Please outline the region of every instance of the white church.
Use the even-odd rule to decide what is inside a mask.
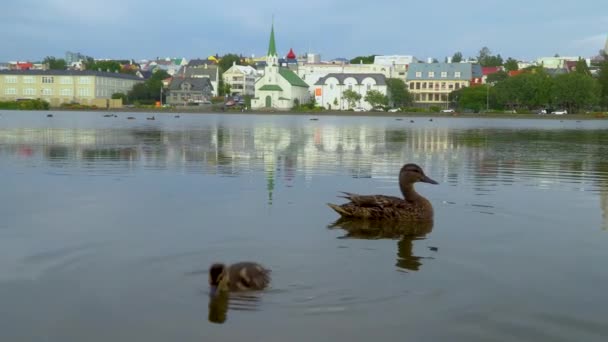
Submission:
[[[267,65],[265,69],[264,76],[257,80],[255,84],[255,96],[251,102],[252,109],[285,110],[289,110],[297,104],[307,104],[310,100],[309,85],[305,82],[295,73],[288,68],[279,66],[279,59],[276,48],[274,33],[274,24],[271,28],[270,40],[266,59]]]

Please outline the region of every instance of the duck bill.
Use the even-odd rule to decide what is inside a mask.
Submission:
[[[420,181],[423,182],[437,185],[439,183],[425,175]]]

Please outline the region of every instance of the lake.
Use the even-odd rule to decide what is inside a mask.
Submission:
[[[406,340],[485,341],[604,341],[608,333],[608,266],[608,121],[427,118],[261,115],[163,114],[119,113],[114,118],[93,112],[37,112],[0,112],[0,218],[0,341],[370,341]],[[357,235],[347,226],[332,226],[339,217],[325,203],[343,203],[338,191],[399,196],[397,173],[406,162],[418,163],[439,185],[420,183],[415,187],[434,204],[435,222],[401,237]],[[264,292],[238,296],[219,302],[209,299],[207,267],[217,261],[256,260],[272,270],[272,287]]]

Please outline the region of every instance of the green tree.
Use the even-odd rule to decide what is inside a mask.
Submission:
[[[348,102],[349,106],[349,108],[351,108],[355,107],[358,101],[362,98],[361,94],[358,93],[350,89],[348,89],[344,91],[342,95],[344,99]]]
[[[225,72],[226,71],[235,64],[240,65],[241,63],[241,59],[239,55],[234,54],[230,53],[232,54],[227,54],[221,57],[221,58],[218,64],[221,72]]]
[[[462,62],[463,58],[463,56],[461,52],[456,52],[452,57],[452,63],[458,63]]]
[[[400,79],[390,78],[386,80],[390,101],[393,107],[403,107],[407,106],[411,104],[413,99],[404,81]]]
[[[553,84],[552,91],[553,103],[561,108],[566,108],[569,113],[574,113],[583,108],[587,108],[597,104],[600,97],[601,91],[599,83],[592,77],[581,73],[575,72],[556,76]]]
[[[54,57],[50,56],[48,56],[44,59],[43,63],[48,65],[48,68],[52,70],[66,70],[67,68],[67,64],[65,60],[63,59],[58,59]]]
[[[608,59],[605,59],[599,64],[598,81],[601,88],[600,101],[601,105],[605,108],[608,107]]]
[[[575,72],[578,73],[588,76],[591,76],[591,73],[587,64],[585,60],[581,58],[580,57],[575,66]]]
[[[498,104],[512,109],[521,108],[533,109],[548,106],[551,102],[551,91],[554,80],[542,69],[535,69],[534,71],[526,72],[516,76],[510,77],[503,81],[496,84],[495,89],[496,97]]]
[[[151,104],[155,101],[159,101],[161,96],[160,91],[163,86],[162,81],[170,76],[165,70],[159,70],[154,72],[150,78],[144,82],[136,84],[128,94],[129,101],[142,103],[143,104]]]
[[[373,108],[381,106],[385,106],[388,105],[388,97],[377,90],[368,90],[364,98],[365,101],[369,103],[372,107]]]
[[[484,67],[490,67],[499,66],[503,65],[503,60],[501,56],[499,54],[495,56],[491,54],[491,50],[487,47],[483,47],[480,51],[479,53],[478,60],[479,64]]]
[[[501,71],[496,72],[488,75],[487,78],[487,83],[495,83],[503,81],[507,79],[509,77],[508,76],[507,72],[501,70]]]
[[[469,109],[477,112],[485,110],[489,103],[490,108],[496,108],[496,99],[494,87],[488,85],[484,86],[466,87],[450,93],[451,102],[455,102],[457,107],[461,109]]]
[[[85,65],[85,69],[89,70],[107,72],[119,72],[123,69],[122,68],[121,64],[115,61],[94,61],[91,63],[90,61],[86,61],[84,65]]]
[[[514,59],[509,57],[505,62],[504,65],[506,71],[517,71],[519,68],[518,61]]]
[[[353,64],[372,64],[374,63],[374,59],[376,55],[371,55],[369,56],[358,56],[350,60],[350,63]]]

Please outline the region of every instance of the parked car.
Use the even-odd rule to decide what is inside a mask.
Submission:
[[[568,114],[567,110],[555,110],[557,111],[553,111],[552,114],[559,115],[563,115]]]
[[[365,108],[361,107],[355,107],[353,110],[356,112],[363,112],[368,111]]]
[[[395,113],[395,112],[399,112],[400,110],[400,108],[392,108],[388,110],[388,112]]]
[[[540,115],[547,114],[547,110],[544,109],[540,109],[536,111],[536,114]]]
[[[440,111],[443,113],[453,113],[456,111],[453,109],[444,109]]]

